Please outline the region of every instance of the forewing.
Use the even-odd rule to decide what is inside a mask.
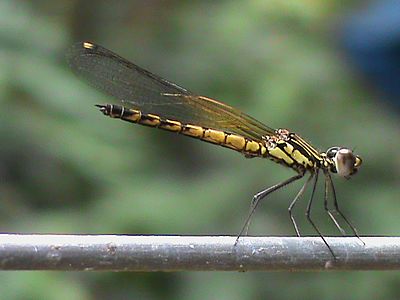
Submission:
[[[274,130],[251,117],[228,105],[206,97],[198,96],[183,88],[143,69],[112,52],[100,46],[87,42],[73,46],[67,56],[71,68],[96,88],[118,99],[127,107],[139,110],[143,112],[158,115],[163,118],[237,134],[256,140],[261,140],[263,136],[274,134]]]

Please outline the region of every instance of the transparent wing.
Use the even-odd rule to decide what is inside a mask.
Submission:
[[[252,139],[261,140],[263,136],[275,134],[274,130],[240,111],[228,105],[206,97],[196,95],[181,87],[147,71],[106,49],[100,46],[87,42],[73,46],[67,56],[70,65],[73,70],[96,88],[120,100],[124,106],[157,115],[163,118],[242,135]]]

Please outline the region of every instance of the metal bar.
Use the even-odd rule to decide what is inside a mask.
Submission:
[[[235,247],[235,236],[155,236],[119,235],[66,235],[44,234],[0,234],[0,270],[53,270],[76,271],[199,271],[286,271],[323,270],[400,270],[400,237],[363,237],[364,245],[356,238],[348,237],[325,237],[337,257],[335,261],[320,237],[242,237]]]

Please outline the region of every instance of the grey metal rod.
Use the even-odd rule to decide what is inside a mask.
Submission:
[[[278,271],[288,270],[293,271],[316,270],[400,270],[400,237],[363,237],[364,245],[356,238],[348,237],[327,237],[326,239],[337,257],[335,261],[321,238],[316,237],[242,237],[234,247],[236,237],[228,236],[173,236],[103,235],[67,235],[45,234],[0,234],[0,270],[46,270],[91,271],[207,271],[215,270],[224,271]]]

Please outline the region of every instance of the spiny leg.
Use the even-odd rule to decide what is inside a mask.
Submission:
[[[325,175],[328,181],[332,191],[334,207],[335,207],[335,211],[341,216],[346,223],[351,229],[354,235],[361,241],[364,246],[365,244],[365,243],[360,237],[356,229],[352,224],[345,216],[341,211],[339,208],[339,206],[337,201],[336,192],[333,183],[332,179],[329,172],[325,172]]]
[[[308,220],[318,234],[321,238],[331,253],[334,259],[336,260],[336,257],[333,251],[327,242],[325,238],[320,231],[311,218],[311,208],[315,192],[317,184],[318,178],[318,170],[315,175],[315,179],[314,182],[311,196],[306,209],[306,216]]]
[[[297,236],[300,237],[300,233],[296,222],[292,213],[292,209],[293,209],[297,201],[304,193],[309,183],[314,176],[314,174],[311,174],[300,190],[295,197],[291,203],[288,208],[289,215]]]
[[[334,213],[338,211],[334,210],[332,212],[329,208],[328,203],[329,191],[329,187],[331,184],[330,178],[328,172],[324,171],[325,179],[325,185],[324,204],[324,208],[327,213],[335,225],[339,230],[344,237],[346,234],[345,230],[340,226],[339,222],[338,222],[333,214]],[[334,191],[333,194],[335,195]]]
[[[251,219],[260,201],[261,200],[266,197],[271,193],[295,181],[300,179],[304,176],[304,172],[299,174],[298,174],[282,182],[272,186],[267,189],[261,191],[253,196],[248,215],[244,224],[236,239],[234,246],[236,246],[240,237],[244,234],[243,233],[247,234]]]

